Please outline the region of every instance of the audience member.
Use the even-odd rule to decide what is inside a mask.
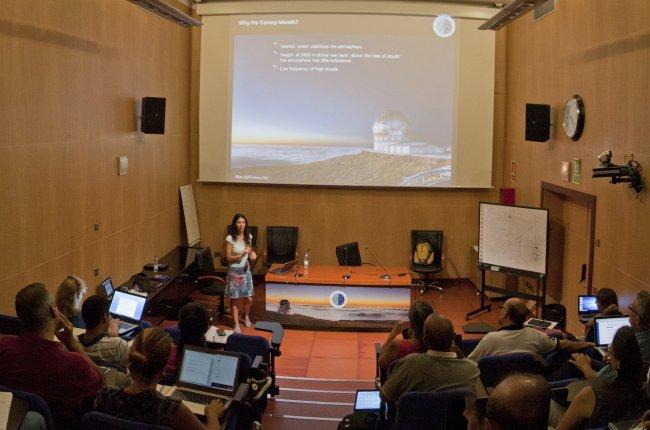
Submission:
[[[566,430],[584,428],[601,427],[611,422],[638,418],[648,406],[648,400],[646,392],[643,386],[645,379],[640,349],[634,331],[631,327],[621,327],[616,333],[610,347],[610,353],[608,357],[609,364],[618,374],[612,382],[605,382],[598,378],[589,379],[587,384],[573,399],[565,413],[561,414],[561,407],[554,403],[552,410],[560,410],[559,414],[552,412],[551,422],[557,422],[557,417],[562,416],[557,430]]]
[[[468,421],[468,430],[546,430],[548,425],[549,407],[551,396],[551,390],[548,382],[541,375],[525,374],[513,374],[501,381],[494,389],[487,402],[484,418],[477,415],[477,411],[473,408],[468,408],[464,414]]]
[[[196,302],[189,302],[183,306],[179,312],[179,318],[178,323],[181,333],[178,344],[172,344],[172,348],[169,361],[166,367],[165,372],[170,374],[177,373],[185,344],[186,345],[205,347],[206,343],[205,334],[209,327],[209,316],[206,308],[203,304]]]
[[[479,374],[478,365],[467,358],[459,358],[452,350],[455,335],[452,323],[447,319],[434,313],[425,320],[423,338],[427,351],[420,354],[414,353],[397,362],[386,382],[381,388],[383,396],[390,401],[397,401],[402,394],[409,391],[431,392],[448,389],[463,388],[474,390]]]
[[[70,428],[79,423],[80,413],[84,411],[84,400],[94,398],[102,383],[102,374],[100,370],[86,354],[83,348],[73,335],[73,326],[52,302],[52,298],[43,284],[35,283],[29,285],[18,292],[15,299],[15,306],[17,315],[25,329],[25,333],[20,336],[0,336],[0,385],[35,393],[43,397],[50,407],[58,428]],[[61,341],[53,341],[55,336]]]
[[[528,313],[526,305],[520,300],[516,298],[510,298],[504,304],[499,317],[500,330],[489,333],[482,338],[474,350],[467,357],[477,362],[481,358],[486,356],[503,355],[512,353],[527,352],[542,356],[551,352],[558,348],[567,351],[576,351],[594,346],[594,343],[582,342],[576,342],[568,340],[552,338],[540,331],[532,328],[523,326]]]
[[[603,316],[622,315],[618,307],[618,298],[616,292],[609,288],[603,288],[598,290],[596,297],[596,301],[599,313],[595,316]],[[590,342],[595,342],[595,317],[586,323],[584,340]]]
[[[97,411],[125,419],[157,425],[169,426],[175,429],[208,429],[217,430],[221,428],[219,420],[224,411],[222,401],[214,400],[205,407],[206,425],[202,424],[190,410],[180,401],[162,395],[156,389],[157,383],[162,379],[164,370],[170,354],[171,340],[168,334],[158,327],[143,329],[136,337],[132,344],[127,364],[133,384],[125,388],[102,388],[97,394],[94,405]]]
[[[425,321],[434,311],[430,304],[421,300],[414,301],[409,310],[408,321],[397,322],[388,336],[381,348],[378,361],[380,368],[387,369],[389,364],[395,360],[406,356],[412,353],[421,353],[426,351],[423,339],[423,327]],[[405,329],[409,329],[410,339],[401,339],[397,336],[402,334]]]
[[[85,282],[77,276],[72,275],[65,278],[58,287],[55,298],[56,305],[60,312],[72,323],[74,327],[85,328],[84,322],[81,316],[81,306],[82,300],[87,290]]]
[[[86,328],[85,333],[78,336],[80,342],[89,357],[98,364],[108,366],[121,371],[125,371],[125,366],[128,355],[128,343],[118,336],[118,331],[119,321],[109,318],[108,309],[109,303],[107,299],[97,295],[93,295],[86,299],[82,306],[82,315]]]

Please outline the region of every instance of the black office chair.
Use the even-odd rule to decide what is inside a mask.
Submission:
[[[198,276],[195,282],[196,287],[200,290],[201,293],[207,295],[220,296],[219,310],[219,314],[223,314],[225,310],[224,297],[226,284],[225,280],[220,277],[215,275],[214,261],[212,255],[211,247],[205,247],[198,250],[196,254],[196,259],[198,271]]]
[[[254,250],[257,244],[258,232],[258,226],[248,226],[249,233],[252,237],[251,242],[251,246]],[[226,257],[225,246],[225,240],[224,244],[221,250],[220,257],[220,264],[225,267],[229,265]],[[231,225],[227,225],[226,228],[227,235],[233,235],[236,233],[231,230]]]
[[[270,267],[273,263],[284,263],[296,259],[296,253],[298,237],[298,227],[271,226],[267,226],[267,250],[265,256],[265,263],[266,267]]]
[[[353,242],[351,243],[343,244],[336,247],[336,254],[339,266],[360,266],[362,265],[358,242]]]
[[[414,281],[414,285],[420,286],[420,294],[424,294],[428,290],[433,289],[441,293],[445,291],[439,284],[432,281],[429,276],[433,275],[442,271],[441,263],[442,257],[443,231],[437,230],[411,230],[411,271],[424,275],[424,280]]]

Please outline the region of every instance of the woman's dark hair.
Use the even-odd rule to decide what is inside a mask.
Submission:
[[[634,390],[643,386],[644,380],[643,363],[639,345],[633,329],[627,325],[618,329],[614,337],[610,346],[612,355],[620,362],[620,366],[616,380],[617,383],[622,383]]]
[[[147,382],[152,380],[158,374],[163,372],[169,359],[171,346],[171,338],[161,327],[153,327],[142,330],[135,338],[131,347],[127,365],[128,370],[133,376],[141,378]]]
[[[234,216],[229,227],[229,232],[234,241],[238,232],[236,224],[239,218],[243,218],[246,224],[243,234],[246,245],[251,245],[250,239],[249,224],[245,215],[241,213],[234,214]]]
[[[185,345],[205,347],[205,334],[209,326],[209,318],[207,310],[203,304],[196,302],[191,302],[184,305],[179,312],[179,320],[178,324],[181,331],[180,341],[178,347],[179,356],[181,354]]]
[[[613,304],[618,305],[618,300],[617,295],[615,291],[609,288],[603,288],[599,289],[596,295],[596,300],[602,307],[604,309]]]
[[[409,312],[409,321],[411,329],[413,333],[413,339],[417,340],[419,344],[420,352],[426,352],[426,347],[423,340],[424,323],[428,316],[435,312],[430,304],[421,300],[415,300],[411,306]]]

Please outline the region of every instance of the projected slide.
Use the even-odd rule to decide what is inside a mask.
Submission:
[[[230,89],[219,92],[211,77],[226,66],[217,64],[217,49],[209,44],[211,20],[204,18],[201,85],[200,177],[204,180],[244,183],[397,187],[490,186],[493,94],[493,37],[478,34],[475,22],[457,24],[455,33],[442,38],[433,31],[433,16],[287,14],[283,15],[231,16],[226,26],[223,18],[213,18],[222,25],[217,31],[229,33]],[[229,95],[229,112],[226,143],[218,140],[223,94]],[[487,71],[478,70],[473,63],[478,58],[472,50],[488,51]]]

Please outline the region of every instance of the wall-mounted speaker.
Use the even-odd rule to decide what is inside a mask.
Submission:
[[[525,140],[528,141],[545,142],[549,140],[551,136],[551,109],[550,105],[540,104],[530,104],[526,103],[526,117]]]
[[[166,100],[165,98],[151,97],[143,97],[141,105],[141,132],[148,134],[164,134],[165,122],[165,112]]]

